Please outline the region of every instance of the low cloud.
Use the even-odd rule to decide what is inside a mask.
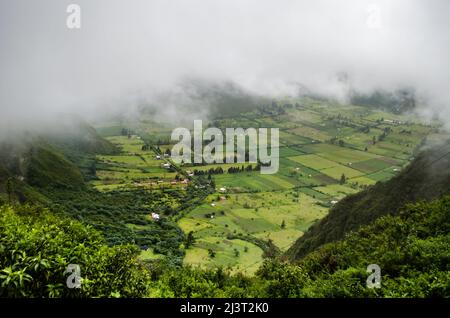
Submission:
[[[403,86],[412,86],[426,103],[420,111],[424,114],[439,114],[445,123],[450,122],[450,35],[450,2],[443,0],[428,2],[417,0],[372,1],[358,0],[343,1],[253,0],[188,0],[121,1],[117,0],[44,0],[40,1],[0,0],[0,123],[3,128],[34,124],[44,118],[56,117],[60,112],[72,112],[88,117],[120,110],[131,114],[143,104],[151,104],[170,118],[184,114],[205,116],[210,103],[189,91],[184,91],[186,79],[198,78],[206,82],[233,83],[248,94],[258,96],[281,96],[297,94],[300,87],[306,87],[311,91],[345,100],[349,87],[367,92],[377,89],[393,90]],[[66,8],[72,2],[81,6],[81,29],[73,30],[66,28]],[[195,112],[187,106],[197,102]],[[345,83],[338,74],[346,74]]]

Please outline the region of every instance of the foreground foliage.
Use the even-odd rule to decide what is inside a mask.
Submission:
[[[0,210],[0,297],[110,297],[117,296],[132,297],[145,295],[147,287],[145,283],[147,275],[136,261],[138,249],[131,245],[124,245],[112,247],[107,247],[99,233],[91,228],[75,221],[55,217],[45,210],[28,206],[14,208],[3,206]],[[70,289],[65,286],[68,275],[63,274],[70,263],[80,265],[82,280],[82,289]]]
[[[99,232],[79,222],[54,216],[45,210],[28,206],[11,207],[7,206],[0,207],[0,297],[450,297],[450,196],[429,203],[424,202],[406,206],[397,216],[386,216],[363,228],[346,236],[344,240],[326,245],[294,264],[275,260],[266,261],[253,278],[231,273],[223,269],[203,270],[187,267],[179,267],[161,260],[148,263],[137,262],[137,249],[131,245],[119,245],[108,248]],[[65,284],[67,277],[64,272],[69,264],[77,264],[81,266],[82,285],[81,289],[68,289]],[[366,287],[367,274],[366,269],[369,264],[378,264],[381,268],[382,279],[381,288],[372,290]]]

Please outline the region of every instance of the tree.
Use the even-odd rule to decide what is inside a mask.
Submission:
[[[210,258],[215,258],[216,254],[216,252],[214,250],[210,249],[208,249],[208,254]]]
[[[234,252],[235,257],[239,257],[240,254],[239,249],[238,251],[235,247]]]
[[[286,226],[285,221],[284,219],[281,224],[281,228],[284,229],[285,229]]]
[[[195,243],[195,238],[193,234],[193,231],[190,231],[188,234],[186,239],[185,246],[187,249]]]
[[[340,182],[338,183],[342,184],[340,185],[345,184],[346,180],[346,178],[345,174],[342,174],[340,180]]]
[[[12,198],[14,191],[14,185],[13,180],[12,178],[8,178],[6,186],[6,188],[8,196],[8,203],[11,204],[12,202]]]
[[[92,163],[89,168],[89,171],[90,175],[95,176],[96,176],[96,163],[95,161],[93,162]]]

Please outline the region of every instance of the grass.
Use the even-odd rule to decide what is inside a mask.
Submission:
[[[324,169],[321,170],[322,173],[334,179],[339,180],[343,174],[347,178],[351,178],[358,177],[364,175],[364,173],[360,171],[341,165],[336,165],[336,166]]]
[[[336,199],[341,199],[346,196],[350,194],[352,194],[357,192],[359,191],[346,185],[334,184],[326,186],[320,187],[313,188],[316,190],[320,192],[328,195]]]
[[[297,162],[307,167],[318,170],[334,167],[338,165],[338,163],[314,154],[310,154],[308,155],[304,155],[292,157],[287,158],[292,161]]]
[[[231,268],[235,271],[239,271],[252,275],[262,263],[262,250],[253,244],[242,240],[230,240],[213,237],[203,237],[196,242],[193,247],[187,249],[184,263],[187,264],[204,268],[212,268],[217,266],[221,266],[227,268]],[[215,254],[214,258],[209,256],[208,250],[213,250]]]
[[[141,252],[138,258],[141,260],[151,260],[162,259],[163,257],[163,255],[154,253],[152,249],[150,248],[147,249],[142,251]]]
[[[207,250],[211,248],[211,244],[206,244],[204,238],[209,242],[215,237],[219,241],[231,234],[252,235],[266,240],[271,239],[275,245],[282,249],[286,248],[315,221],[323,217],[328,209],[318,204],[319,200],[300,192],[289,190],[277,192],[245,193],[229,194],[227,200],[216,201],[214,196],[209,197],[206,203],[196,208],[182,219],[178,223],[185,233],[192,231],[202,244],[196,244],[196,248]],[[197,251],[187,257],[185,261],[195,263],[195,255],[205,258],[205,252]],[[214,212],[214,218],[208,217]],[[214,208],[211,203],[215,204]]]

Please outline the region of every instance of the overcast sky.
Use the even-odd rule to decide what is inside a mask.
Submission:
[[[340,96],[342,87],[336,80],[336,72],[347,72],[352,84],[359,89],[387,88],[392,89],[400,85],[412,85],[429,98],[429,109],[438,109],[450,119],[450,1],[398,0],[379,1],[351,0],[308,1],[294,0],[77,0],[41,0],[37,1],[0,0],[0,116],[2,122],[27,116],[35,118],[59,111],[91,112],[119,105],[132,108],[138,99],[172,87],[183,78],[200,78],[204,80],[230,80],[253,92],[263,95],[282,95],[293,93],[293,83],[301,83],[318,92]],[[67,7],[71,2],[81,6],[81,30],[67,29]]]

